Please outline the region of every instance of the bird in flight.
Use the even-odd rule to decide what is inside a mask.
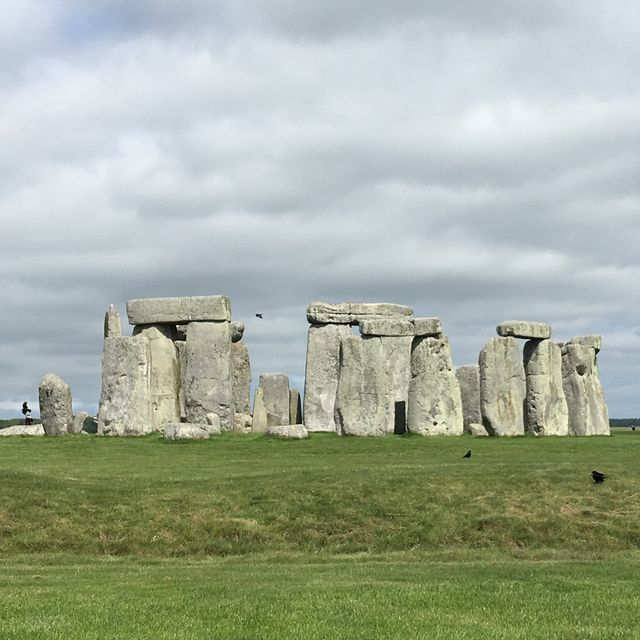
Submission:
[[[263,314],[259,313],[257,313],[254,315],[258,318],[263,319]]]
[[[469,459],[470,458],[472,453],[471,450],[469,450],[464,454],[463,458]]]
[[[591,475],[594,481],[594,483],[603,483],[605,478],[608,477],[603,473],[595,470],[593,471],[592,471]]]

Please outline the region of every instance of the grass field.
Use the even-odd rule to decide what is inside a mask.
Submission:
[[[0,440],[0,638],[444,638],[640,638],[640,468],[637,462],[640,440],[636,432],[621,432],[609,438],[490,439],[397,437],[360,439],[318,434],[299,442],[270,441],[262,436],[226,434],[206,442],[168,443],[157,437],[130,439],[83,436],[63,438],[7,438]],[[595,468],[610,474],[604,485],[593,485],[589,473]],[[470,460],[461,459],[468,447],[473,453]]]

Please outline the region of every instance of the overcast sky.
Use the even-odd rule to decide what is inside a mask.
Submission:
[[[282,371],[302,390],[307,330],[305,307],[311,300],[395,302],[412,306],[417,315],[439,315],[450,338],[455,365],[473,362],[499,322],[511,318],[550,322],[559,341],[578,334],[602,333],[600,372],[612,417],[640,417],[640,4],[634,0],[488,0],[295,0],[93,0],[0,2],[0,218],[2,225],[0,331],[0,417],[16,417],[25,398],[37,409],[37,383],[46,372],[56,372],[72,386],[75,410],[96,411],[99,396],[103,314],[111,302],[124,314],[125,300],[136,297],[225,294],[231,297],[234,318],[245,322],[253,372]]]

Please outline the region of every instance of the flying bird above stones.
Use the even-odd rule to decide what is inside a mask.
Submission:
[[[591,475],[594,481],[594,483],[603,483],[605,478],[608,477],[603,473],[595,470],[593,471],[592,471]]]
[[[254,315],[258,318],[263,319],[263,314],[259,313],[257,313]]]
[[[468,459],[470,458],[472,454],[471,450],[469,450],[464,454],[463,458]]]

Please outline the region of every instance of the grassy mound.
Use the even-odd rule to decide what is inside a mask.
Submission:
[[[640,432],[626,432],[607,438],[529,438],[499,439],[391,437],[381,439],[341,438],[331,434],[313,434],[308,441],[282,442],[255,435],[226,434],[205,442],[167,443],[158,436],[125,439],[83,436],[59,438],[6,438],[0,441],[0,553],[60,552],[147,557],[220,556],[253,553],[420,553],[477,549],[530,553],[556,551],[566,557],[639,548],[640,474],[636,464]],[[610,475],[604,485],[594,485],[589,476],[593,468]],[[470,460],[461,459],[469,447],[473,452]]]

